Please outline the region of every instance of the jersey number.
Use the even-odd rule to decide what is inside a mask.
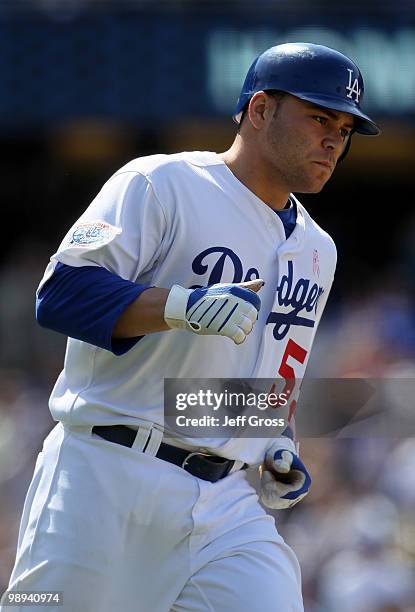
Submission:
[[[278,372],[281,377],[285,379],[285,385],[282,393],[289,395],[291,395],[295,387],[296,380],[294,368],[288,363],[288,359],[291,357],[299,363],[303,364],[307,355],[307,351],[293,340],[289,339],[286,346]],[[297,403],[295,399],[293,399],[289,406],[288,422],[290,422],[296,408]]]

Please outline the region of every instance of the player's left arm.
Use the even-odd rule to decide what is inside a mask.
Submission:
[[[295,441],[294,431],[288,431],[282,436],[276,439],[271,447],[266,453],[263,464],[260,466],[261,484],[260,497],[263,504],[271,509],[284,509],[292,507],[300,501],[308,494],[312,481],[311,476],[299,455],[299,443]],[[321,297],[317,306],[314,333],[310,343],[311,347],[331,290],[336,262],[336,250],[333,242],[333,269],[331,279]]]

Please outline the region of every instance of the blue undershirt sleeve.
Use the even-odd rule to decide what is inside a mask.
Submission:
[[[140,285],[124,279],[102,267],[92,266],[72,267],[59,262],[56,267],[52,276],[39,290],[36,297],[36,318],[40,325],[71,337],[110,351],[116,355],[122,355],[135,345],[143,336],[121,339],[112,339],[112,331],[121,314],[142,292],[150,287],[146,285]]]

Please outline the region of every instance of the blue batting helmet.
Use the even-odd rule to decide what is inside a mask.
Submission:
[[[255,59],[246,76],[234,115],[234,120],[239,123],[242,112],[253,95],[258,91],[277,90],[282,91],[325,108],[353,114],[354,118],[354,131],[367,135],[377,135],[381,131],[375,122],[362,112],[360,105],[363,99],[364,89],[363,79],[359,69],[353,61],[338,51],[325,46],[308,43],[288,43],[272,47]]]

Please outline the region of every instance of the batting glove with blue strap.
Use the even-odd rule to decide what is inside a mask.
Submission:
[[[184,329],[200,335],[219,335],[229,337],[237,344],[241,344],[252,330],[253,326],[257,319],[261,301],[257,293],[264,283],[261,279],[235,284],[216,284],[208,287],[191,290],[175,284],[170,291],[166,302],[164,317],[166,322],[171,328]]]
[[[266,454],[265,461],[261,469],[261,492],[260,497],[263,504],[268,507],[274,509],[285,509],[293,506],[306,496],[311,485],[311,478],[305,466],[299,457],[294,443],[290,440],[285,438],[280,438],[271,448]]]

